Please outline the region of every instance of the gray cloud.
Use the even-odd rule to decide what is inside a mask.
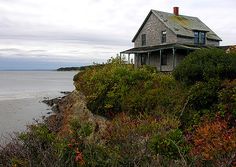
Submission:
[[[93,62],[93,60],[102,62],[121,51],[132,47],[131,39],[135,34],[148,13],[150,9],[154,9],[171,12],[173,6],[179,6],[181,14],[196,16],[201,19],[223,39],[223,45],[236,43],[236,27],[235,12],[236,0],[230,0],[225,1],[217,0],[204,0],[192,1],[180,0],[177,2],[174,0],[152,0],[148,1],[138,0],[119,0],[119,2],[115,0],[89,0],[85,1],[71,0],[42,0],[38,1],[28,0],[0,0],[0,52],[1,58],[20,58],[25,59],[29,58],[32,61],[38,61],[43,58],[46,61],[59,61],[57,62],[68,61]]]

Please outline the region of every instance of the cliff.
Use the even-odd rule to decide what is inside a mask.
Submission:
[[[86,122],[86,123],[90,123],[93,127],[96,127],[96,131],[93,132],[93,135],[100,134],[103,132],[106,127],[108,120],[105,118],[94,114],[87,108],[85,96],[80,92],[76,90],[74,90],[74,91],[67,95],[61,98],[52,99],[45,102],[54,108],[54,114],[50,116],[46,119],[46,122],[51,130],[58,133],[59,136],[67,136],[69,131],[70,131],[70,120],[73,120],[74,118],[79,119],[79,120],[82,124]]]

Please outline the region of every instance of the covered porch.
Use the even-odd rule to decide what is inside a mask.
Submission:
[[[157,70],[165,72],[173,71],[174,68],[191,52],[197,49],[199,49],[199,47],[187,45],[177,44],[167,44],[163,45],[145,47],[142,47],[134,48],[124,51],[120,53],[121,55],[126,57],[128,54],[128,63],[130,63],[130,55],[133,54],[134,56],[134,65],[136,68],[145,65],[151,66],[157,68]]]

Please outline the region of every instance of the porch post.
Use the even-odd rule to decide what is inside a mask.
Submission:
[[[137,52],[135,55],[135,67],[138,67],[139,65],[139,54]]]
[[[150,65],[150,52],[148,52],[148,65]]]
[[[172,49],[173,53],[173,70],[175,67],[175,48]]]
[[[162,50],[160,50],[160,64],[159,62],[160,68],[160,72],[162,69],[162,64],[161,66],[162,56]]]

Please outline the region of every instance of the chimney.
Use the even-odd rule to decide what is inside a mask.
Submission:
[[[173,7],[173,13],[177,16],[179,16],[179,7]]]

